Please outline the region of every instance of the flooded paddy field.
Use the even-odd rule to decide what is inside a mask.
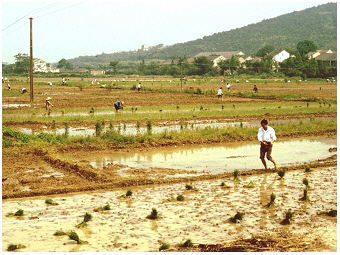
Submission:
[[[337,137],[335,128],[308,133],[308,128],[317,127],[322,128],[324,123],[336,123],[336,84],[328,84],[323,82],[290,84],[280,81],[258,84],[261,95],[244,97],[244,93],[252,90],[253,82],[232,84],[232,94],[225,94],[222,102],[215,95],[207,92],[221,87],[220,81],[191,81],[184,85],[184,89],[201,89],[204,94],[182,93],[179,81],[146,80],[141,83],[151,89],[139,92],[129,89],[137,80],[132,78],[110,90],[89,85],[91,80],[85,80],[83,84],[71,77],[72,86],[54,85],[52,90],[43,79],[37,79],[34,102],[29,103],[29,95],[14,92],[27,85],[19,80],[12,84],[13,93],[4,90],[2,100],[3,126],[11,128],[3,139],[2,162],[2,252],[6,251],[9,244],[21,244],[26,247],[18,250],[24,252],[73,252],[140,252],[157,251],[164,242],[170,245],[169,251],[280,251],[333,252],[337,250],[337,218],[326,214],[337,209]],[[227,127],[228,131],[246,129],[252,131],[251,136],[237,137],[224,141],[206,139],[183,142],[168,140],[161,144],[149,137],[145,123],[147,119],[152,119],[152,135],[174,132],[183,133],[192,130],[205,130],[212,133]],[[274,144],[272,155],[277,162],[279,170],[286,170],[282,180],[269,161],[269,170],[265,171],[259,157],[259,144],[255,137],[262,118],[269,119],[269,125],[284,133]],[[112,121],[114,131],[124,136],[144,135],[145,140],[134,146],[114,145],[114,141],[102,139],[96,136],[95,123],[105,121],[103,132],[108,131]],[[86,244],[80,244],[66,236],[53,236],[56,231],[75,231]],[[53,107],[51,117],[44,116],[44,101],[47,96],[53,97]],[[117,99],[125,101],[126,107],[117,114],[111,108]],[[294,214],[288,226],[280,224],[290,210]],[[77,227],[83,220],[86,213],[93,215],[86,227]],[[295,127],[307,126],[306,132],[293,130],[285,131],[284,126]],[[157,210],[160,219],[152,220],[147,218],[153,208]],[[306,186],[302,180],[306,178],[309,184],[307,201],[302,200]],[[177,245],[190,239],[194,245],[189,248],[181,248]],[[239,211],[244,217],[235,223],[228,221]],[[267,207],[272,193],[276,195],[275,207]],[[9,216],[19,210],[23,210],[23,216]],[[68,125],[68,137],[64,136],[66,121]],[[239,171],[238,182],[233,175],[235,170]],[[44,203],[47,199],[53,199],[54,205]],[[97,210],[110,204],[110,210]],[[130,189],[133,195],[123,197]],[[136,124],[137,120],[143,124],[137,129]],[[194,189],[188,190],[186,185],[191,185]],[[273,92],[276,97],[266,97]],[[97,109],[90,115],[91,108]],[[109,79],[99,82],[109,83]],[[52,130],[53,119],[56,125]]]
[[[219,244],[227,246],[231,241],[247,239],[257,236],[267,236],[274,245],[267,244],[263,251],[336,251],[337,229],[336,218],[321,214],[325,211],[337,209],[337,172],[335,167],[315,169],[308,174],[301,170],[287,172],[284,179],[279,180],[277,173],[258,174],[239,177],[240,181],[234,181],[230,178],[193,182],[189,183],[197,190],[187,190],[184,183],[167,185],[132,188],[132,196],[125,198],[118,198],[128,190],[121,189],[97,193],[76,194],[64,196],[53,196],[14,200],[4,200],[2,206],[2,251],[6,251],[8,243],[21,243],[27,247],[22,250],[27,252],[48,251],[68,252],[72,251],[87,252],[118,252],[122,251],[137,252],[157,251],[163,243],[168,243],[173,251],[179,251],[178,245],[190,239],[196,248],[190,250],[199,251],[199,244]],[[81,239],[89,243],[80,245],[66,236],[53,236],[56,231],[71,231],[75,231]],[[304,189],[303,178],[308,178],[310,187],[308,201],[300,201]],[[290,225],[280,225],[289,209],[295,214]],[[80,228],[75,227],[83,220],[85,213],[93,215],[86,227]],[[227,221],[238,212],[244,213],[243,219],[237,223]],[[6,217],[7,214],[19,209],[24,210],[24,217]],[[161,218],[153,220],[145,218],[151,213],[153,207]],[[275,207],[267,207],[272,192],[276,195]],[[109,204],[112,210],[96,212],[93,210]],[[46,198],[52,198],[58,205],[53,206],[45,203]],[[177,195],[183,195],[185,201],[176,201]],[[284,238],[285,246],[275,246]],[[221,182],[225,182],[227,186],[221,187]],[[248,183],[254,183],[251,188]],[[263,242],[268,240],[262,237]]]

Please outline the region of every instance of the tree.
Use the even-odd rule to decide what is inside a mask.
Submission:
[[[208,59],[208,58],[204,56],[200,56],[194,59],[194,65],[197,69],[197,75],[203,75],[208,73],[212,70],[213,62]]]
[[[117,61],[110,61],[109,66],[112,70],[113,73],[117,73],[117,66],[119,62]]]
[[[66,59],[62,58],[64,59],[61,59],[58,63],[57,68],[62,68],[69,69],[69,70],[73,69],[73,67],[72,63],[66,61]]]
[[[263,57],[267,54],[271,52],[275,49],[275,47],[271,45],[266,45],[268,46],[265,46],[257,51],[255,54],[255,56],[259,57]]]
[[[24,54],[18,53],[18,54],[14,56],[16,60],[15,63],[15,67],[14,72],[19,74],[28,73],[30,69],[30,59],[28,55],[29,54]]]
[[[307,53],[311,52],[315,52],[317,49],[317,47],[313,41],[308,40],[304,40],[299,42],[296,47],[298,52],[299,52],[301,56],[305,56]]]

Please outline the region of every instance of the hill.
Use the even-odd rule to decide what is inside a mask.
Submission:
[[[313,41],[317,45],[319,49],[328,49],[337,50],[337,3],[329,3],[306,9],[301,11],[297,11],[253,24],[250,24],[244,27],[218,33],[188,42],[162,47],[155,47],[148,51],[134,51],[106,54],[105,53],[95,56],[83,56],[68,60],[76,67],[85,63],[93,65],[100,64],[104,64],[114,60],[123,61],[139,61],[143,59],[149,60],[152,59],[163,60],[178,56],[192,57],[203,51],[241,51],[249,55],[257,51],[267,45],[271,45],[277,48],[286,48],[295,49],[298,42],[305,40]]]

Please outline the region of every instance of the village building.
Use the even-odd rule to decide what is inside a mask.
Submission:
[[[60,71],[60,70],[55,68],[51,66],[51,64],[44,61],[40,59],[36,58],[34,58],[33,61],[33,71],[36,72],[42,72],[46,73],[50,72],[55,73],[59,73]]]
[[[315,52],[310,52],[307,54],[305,55],[310,59],[312,59],[313,58],[318,61],[329,62],[330,65],[336,65],[337,63],[337,53],[335,50],[334,52],[331,50],[318,50]]]
[[[98,69],[94,69],[90,71],[90,74],[93,75],[104,75],[105,73],[105,71],[103,70]]]
[[[282,63],[282,62],[290,57],[290,55],[287,51],[283,50],[279,49],[281,50],[275,50],[269,53],[268,54],[268,55],[273,56],[273,60],[278,63]]]

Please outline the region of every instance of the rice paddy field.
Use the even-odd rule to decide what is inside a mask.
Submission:
[[[171,77],[131,77],[88,78],[70,77],[63,85],[61,78],[34,78],[33,102],[29,93],[22,94],[20,90],[31,86],[25,77],[10,77],[11,90],[3,83],[2,100],[2,251],[13,250],[27,252],[73,252],[145,252],[154,251],[193,252],[204,251],[337,252],[337,83],[323,80],[246,79],[242,80],[188,78],[182,81]],[[274,143],[272,155],[278,165],[277,170],[270,161],[266,172],[260,160],[257,132],[264,117],[275,130],[278,140]],[[51,96],[52,110],[49,116],[45,115],[45,100]],[[113,105],[117,100],[124,101],[123,109],[116,112]],[[223,98],[217,98],[217,89],[223,88]],[[226,82],[231,83],[231,91],[226,90]],[[258,86],[258,94],[252,91],[254,84]],[[142,86],[141,92],[136,90],[139,81]]]

